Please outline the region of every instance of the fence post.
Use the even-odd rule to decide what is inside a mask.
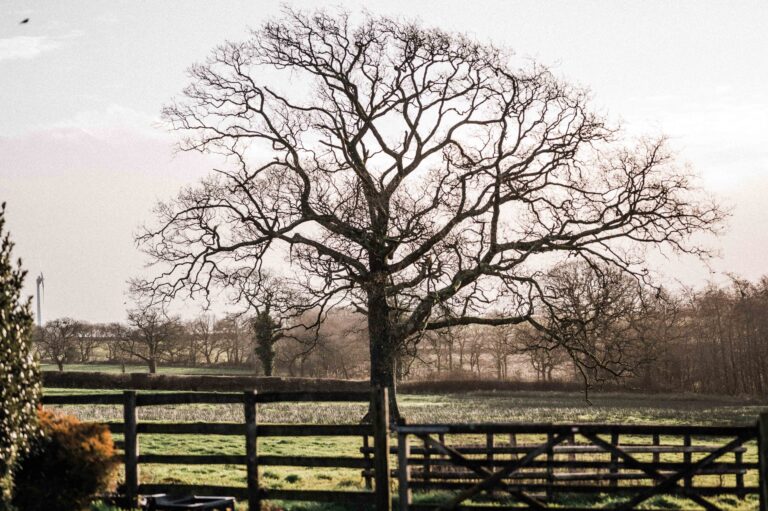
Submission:
[[[375,492],[374,498],[377,511],[391,511],[391,479],[389,456],[390,447],[389,436],[389,418],[388,393],[386,387],[373,387],[371,398],[371,413],[374,437],[374,462]]]
[[[551,431],[547,433],[547,441],[549,444],[546,451],[546,473],[547,477],[546,498],[548,502],[552,501],[553,496],[554,472],[553,473],[554,451],[552,445],[554,439],[554,435]]]
[[[686,465],[686,470],[692,462],[692,454],[690,451],[691,445],[692,447],[691,437],[688,433],[684,437],[684,447],[686,447],[686,451],[684,454],[684,462],[687,466]],[[689,476],[684,478],[684,484],[685,488],[690,489],[692,486],[693,480],[691,476]]]
[[[125,464],[126,498],[128,507],[132,508],[137,505],[139,477],[138,464],[139,446],[137,434],[137,423],[138,421],[136,403],[136,391],[129,390],[123,392],[124,400],[124,414],[124,442]]]
[[[762,511],[768,511],[768,413],[763,413],[759,415],[758,426],[758,438],[759,468],[760,504],[759,509]]]
[[[739,499],[745,499],[744,486],[744,482],[743,459],[743,454],[741,450],[737,450],[735,453],[735,462],[737,466],[736,481],[736,485],[738,492]]]
[[[618,456],[615,452],[611,452],[610,459],[610,470],[609,470],[611,477],[609,484],[612,487],[618,487],[618,471],[619,473],[618,464],[619,460]],[[611,433],[611,443],[614,447],[618,447],[620,440],[619,434],[615,431]]]
[[[516,449],[518,444],[517,443],[516,433],[510,433],[510,439],[509,437],[511,447]],[[511,459],[513,460],[517,460],[518,458],[518,453],[514,451],[511,455]]]
[[[573,448],[568,455],[568,461],[575,464],[577,460],[577,456],[576,452]],[[568,443],[573,447],[576,447],[575,433],[571,432],[571,433],[568,439]],[[576,472],[579,470],[571,468],[571,469],[566,471],[572,472]]]
[[[363,472],[365,483],[365,487],[368,491],[373,489],[372,479],[372,475],[373,467],[371,461],[371,455],[369,437],[366,433],[363,437],[363,455],[365,462],[365,468]]]
[[[431,480],[431,446],[425,438],[423,441],[424,452],[424,456],[423,477],[425,483],[429,483]]]
[[[494,437],[493,433],[486,433],[486,447],[487,451],[486,456],[486,460],[488,464],[488,470],[492,472],[494,471]]]
[[[408,435],[398,431],[398,484],[399,506],[399,511],[408,511],[412,500],[412,493],[409,485],[410,475],[409,456],[410,458],[410,445]],[[407,424],[403,418],[402,425]]]
[[[258,477],[257,436],[257,402],[256,397],[257,391],[244,391],[244,412],[246,429],[245,434],[246,461],[247,467],[248,507],[250,511],[259,511],[261,508],[261,500]]]

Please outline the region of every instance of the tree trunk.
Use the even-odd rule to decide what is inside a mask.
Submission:
[[[371,365],[370,372],[370,382],[372,387],[387,387],[389,394],[390,417],[393,422],[399,421],[400,417],[399,410],[397,406],[395,369],[397,354],[397,343],[392,331],[390,323],[390,312],[383,286],[372,286],[368,293],[368,321],[370,360]]]
[[[156,359],[152,358],[148,360],[149,373],[154,374],[157,372],[157,364]]]
[[[63,372],[64,368],[64,365],[62,360],[58,360],[57,358],[56,362],[59,371],[62,372]]]

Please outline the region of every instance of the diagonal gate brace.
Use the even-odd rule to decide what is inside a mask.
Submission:
[[[606,441],[600,438],[597,434],[581,432],[582,435],[596,445],[601,447],[605,450],[614,454],[625,461],[628,467],[640,470],[644,472],[657,481],[664,482],[667,478],[651,465],[641,462],[617,446]],[[700,505],[708,511],[720,511],[720,508],[716,506],[704,498],[693,491],[683,488],[683,494]]]
[[[503,467],[499,470],[491,474],[485,479],[477,484],[463,491],[448,503],[440,507],[441,510],[448,510],[453,509],[462,502],[484,491],[489,490],[502,484],[503,479],[518,470],[528,465],[537,457],[550,449],[566,440],[569,435],[561,433],[553,436],[548,441],[541,444],[527,453],[526,456]]]
[[[475,460],[470,460],[456,450],[434,439],[430,435],[422,434],[417,436],[440,452],[446,455],[456,464],[468,468],[479,475],[487,478],[493,475],[491,471],[482,467],[478,467],[471,462]],[[527,504],[534,509],[545,509],[547,506],[537,499],[520,490],[515,490],[508,488],[500,483],[501,489],[508,492],[519,500]]]
[[[616,508],[617,511],[629,511],[634,509],[641,503],[657,494],[665,493],[676,485],[679,481],[688,476],[694,475],[697,471],[705,467],[718,458],[732,451],[750,438],[744,436],[740,436],[727,444],[719,448],[700,460],[694,463],[686,469],[680,471],[669,477],[664,479],[660,484],[643,492]],[[712,508],[717,509],[711,503],[707,502]]]

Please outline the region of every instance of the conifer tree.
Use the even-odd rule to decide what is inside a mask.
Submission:
[[[264,310],[258,312],[252,322],[252,327],[254,335],[255,345],[254,351],[256,356],[261,363],[266,376],[272,376],[274,367],[275,351],[274,345],[281,338],[280,328],[280,324],[272,318],[268,305]]]
[[[36,409],[40,392],[39,368],[32,349],[33,316],[31,310],[31,296],[25,300],[21,296],[24,279],[27,272],[22,269],[20,259],[14,264],[12,257],[13,244],[8,233],[4,234],[5,220],[5,202],[0,208],[0,508],[9,509],[13,486],[13,473],[16,462],[28,446],[28,442],[36,427]]]

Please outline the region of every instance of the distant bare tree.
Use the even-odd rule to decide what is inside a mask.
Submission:
[[[367,330],[366,318],[361,314],[344,311],[336,311],[328,316],[320,329],[325,341],[322,347],[322,368],[318,376],[344,378],[359,378],[367,376],[369,372]]]
[[[139,237],[144,249],[156,261],[166,264],[157,277],[143,284],[162,300],[182,294],[205,297],[213,285],[237,288],[239,283],[261,279],[266,256],[289,253],[291,285],[311,299],[283,304],[277,312],[285,321],[315,310],[315,320],[306,326],[315,328],[331,307],[350,306],[367,317],[372,384],[390,386],[394,417],[395,364],[402,345],[426,331],[471,324],[502,325],[532,321],[542,274],[534,268],[558,256],[574,255],[589,261],[603,261],[624,272],[643,275],[645,258],[635,247],[663,245],[699,255],[703,249],[688,242],[690,234],[716,229],[724,215],[716,205],[696,194],[688,174],[676,166],[662,139],[623,143],[618,131],[590,110],[587,93],[562,82],[540,65],[515,64],[509,52],[456,35],[385,17],[367,17],[354,26],[345,12],[288,12],[282,18],[265,24],[246,41],[226,43],[215,49],[206,63],[191,67],[192,82],[184,91],[184,98],[165,107],[164,118],[184,134],[181,149],[224,153],[234,164],[156,208],[159,222]],[[264,68],[284,71],[294,82],[284,90],[270,82]],[[491,304],[502,314],[490,318],[486,312]]]
[[[101,335],[98,327],[84,321],[76,321],[74,335],[74,344],[77,349],[79,362],[84,363],[91,361],[95,351],[102,341]]]
[[[644,285],[643,281],[632,277],[614,266],[581,262],[571,262],[560,266],[549,273],[542,286],[544,291],[540,296],[543,313],[538,319],[541,328],[529,330],[521,336],[522,350],[527,353],[541,380],[551,380],[551,371],[564,361],[563,354],[568,354],[587,386],[596,381],[637,374],[637,369],[653,360],[655,336],[649,334],[653,327],[651,309],[661,297],[662,290]]]
[[[215,324],[215,332],[220,336],[225,351],[226,357],[228,363],[238,365],[246,363],[251,354],[251,343],[248,322],[249,321],[235,314],[229,314]]]
[[[278,365],[292,376],[302,376],[352,378],[366,377],[369,370],[367,352],[367,331],[365,317],[359,314],[339,310],[331,312],[317,331],[309,331],[286,337],[281,342],[276,361]]]
[[[46,323],[44,327],[39,333],[37,340],[38,345],[43,357],[55,363],[60,371],[63,371],[64,364],[73,361],[76,355],[76,348],[75,341],[79,323],[73,319],[69,318],[60,318]]]
[[[500,380],[509,378],[509,357],[515,354],[515,330],[507,326],[502,327],[486,328],[484,334],[487,340],[487,347],[495,365],[496,373],[496,377]]]
[[[425,343],[431,350],[435,359],[436,371],[439,373],[446,371],[450,373],[453,369],[453,356],[455,341],[455,336],[457,332],[455,330],[446,328],[447,329],[433,330],[425,333],[423,337],[426,341]]]
[[[183,332],[182,327],[178,318],[167,316],[161,308],[152,305],[138,304],[135,308],[128,312],[128,322],[130,329],[120,341],[120,347],[123,352],[132,357],[145,361],[150,373],[156,373],[159,361],[170,358],[178,348],[177,341]]]
[[[121,347],[121,341],[127,337],[127,326],[117,322],[112,322],[112,323],[100,325],[100,329],[102,338],[102,344],[106,350],[107,354],[106,357],[108,361],[120,361],[124,353]]]
[[[191,349],[190,359],[196,361],[198,354],[202,356],[206,364],[210,365],[218,363],[220,359],[226,352],[226,339],[216,331],[217,320],[213,315],[203,313],[199,315],[187,325]]]
[[[537,342],[526,346],[522,351],[527,355],[530,364],[536,374],[537,381],[542,382],[553,382],[553,371],[564,364],[567,360],[567,354],[561,346],[557,345],[551,345],[547,346]]]

